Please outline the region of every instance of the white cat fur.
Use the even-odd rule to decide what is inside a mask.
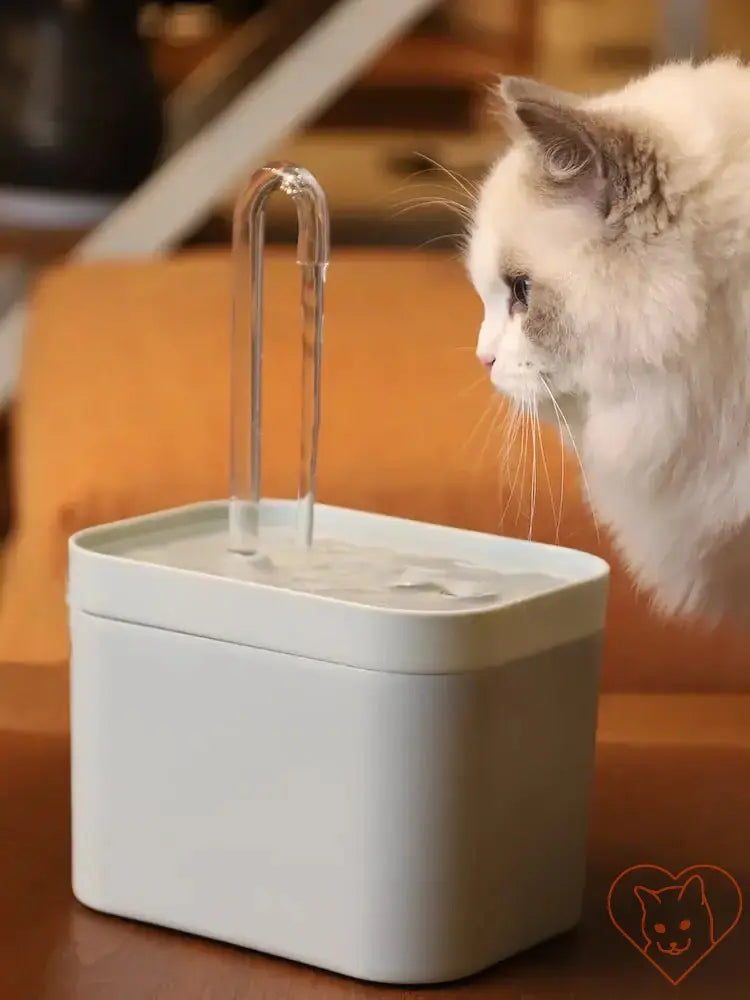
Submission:
[[[686,63],[668,64],[616,91],[586,99],[561,94],[517,77],[504,80],[500,89],[513,141],[482,184],[470,233],[467,261],[470,277],[485,306],[477,353],[491,366],[493,386],[517,400],[535,400],[544,416],[553,416],[544,380],[563,407],[581,456],[597,521],[608,526],[639,584],[650,591],[663,611],[715,621],[728,615],[750,623],[750,70],[734,59],[722,58],[696,66]],[[528,310],[509,311],[508,269],[531,278]]]

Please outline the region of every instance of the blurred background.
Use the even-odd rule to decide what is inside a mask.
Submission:
[[[381,9],[404,7],[406,23],[376,55],[353,70],[342,66],[342,81],[332,86],[298,127],[295,99],[268,107],[275,120],[257,154],[302,162],[317,174],[330,199],[334,240],[339,244],[440,244],[457,231],[455,213],[438,201],[415,206],[413,199],[462,198],[461,186],[431,164],[433,160],[470,182],[481,175],[498,149],[498,131],[487,111],[487,90],[499,72],[531,74],[568,89],[592,91],[614,86],[663,57],[750,50],[750,5],[744,0],[446,0],[434,4],[379,0]],[[275,65],[340,6],[358,7],[357,0],[219,0],[212,2],[152,3],[141,0],[1,0],[0,17],[0,310],[7,306],[33,268],[68,251],[193,140],[205,137],[235,98],[273,74]],[[234,185],[222,190],[219,176],[200,217],[168,222],[159,236],[159,205],[149,212],[153,247],[144,235],[141,253],[199,242],[226,243]],[[290,204],[278,203],[271,212],[270,238],[283,241],[293,237]],[[235,134],[230,140],[254,158],[253,136]],[[128,252],[127,237],[120,246],[107,246],[102,256]],[[294,83],[303,90],[307,85],[304,57]],[[227,136],[215,136],[217,157]]]
[[[227,245],[236,184],[265,159],[278,158],[301,162],[316,174],[329,197],[334,244],[450,248],[461,235],[460,205],[498,151],[500,136],[488,108],[488,92],[498,73],[530,74],[565,88],[590,92],[617,85],[660,59],[723,52],[750,53],[750,4],[743,0],[229,0],[155,3],[144,0],[0,0],[0,412],[14,393],[25,323],[23,306],[29,283],[40,268],[69,254],[82,259],[151,256],[198,244]],[[271,243],[294,240],[293,203],[281,198],[271,206],[268,234]]]
[[[504,141],[489,109],[489,92],[500,73],[527,74],[571,91],[592,92],[614,87],[665,59],[731,52],[750,57],[749,0],[225,0],[159,3],[136,0],[0,0],[0,537],[0,662],[62,662],[66,655],[65,568],[68,535],[81,527],[226,493],[228,257],[233,202],[251,171],[271,159],[289,159],[313,171],[329,198],[336,265],[328,285],[327,359],[340,374],[327,381],[321,500],[480,530],[525,533],[602,553],[616,564],[605,676],[610,690],[749,690],[747,637],[702,634],[679,623],[659,622],[594,527],[578,489],[574,463],[550,428],[540,504],[536,507],[534,436],[503,444],[504,424],[473,354],[480,305],[455,259],[463,225],[460,212]],[[272,495],[283,495],[299,391],[287,371],[298,363],[295,319],[298,287],[292,256],[275,250],[269,262],[267,365],[271,471]],[[297,236],[291,198],[270,201],[268,242],[288,245]],[[504,523],[510,499],[517,500],[516,520]]]

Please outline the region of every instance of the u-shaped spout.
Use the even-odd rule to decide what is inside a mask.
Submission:
[[[297,258],[301,271],[302,367],[302,407],[297,522],[298,541],[305,546],[312,544],[320,410],[320,387],[325,276],[330,252],[329,219],[324,191],[309,171],[291,164],[271,164],[256,171],[236,204],[233,223],[233,255],[234,279],[231,347],[230,482],[229,550],[250,555],[258,550],[261,488],[263,299],[263,264],[266,203],[272,193],[279,191],[293,198],[297,207],[298,231]]]

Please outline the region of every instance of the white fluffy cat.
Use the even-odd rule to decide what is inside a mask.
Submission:
[[[527,79],[505,78],[499,87],[512,142],[482,185],[470,234],[468,268],[485,310],[477,348],[496,388],[516,400],[535,401],[551,415],[550,392],[564,411],[581,455],[597,520],[609,527],[639,583],[651,591],[662,610],[716,620],[729,615],[750,622],[750,70],[734,59],[722,58],[696,66],[685,63],[667,65],[617,91],[587,99],[554,91]]]

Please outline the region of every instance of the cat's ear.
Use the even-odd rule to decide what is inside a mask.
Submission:
[[[517,76],[503,76],[500,80],[498,88],[498,94],[502,102],[512,105],[527,101],[573,107],[580,105],[583,99],[580,95],[560,90],[527,77]]]
[[[680,901],[684,901],[693,905],[706,905],[705,888],[702,878],[697,874],[690,877],[680,888],[679,897]]]
[[[605,165],[602,147],[595,124],[587,112],[581,108],[581,98],[520,77],[505,77],[501,82],[499,89],[506,127],[514,139],[525,135],[533,141],[540,154],[540,163],[544,177],[554,185],[604,204],[606,189]]]
[[[515,114],[531,138],[535,141],[542,155],[542,164],[545,171],[552,180],[561,183],[579,181],[587,177],[603,179],[604,175],[601,152],[592,131],[586,125],[585,117],[574,109],[532,101],[526,101],[515,106]]]
[[[536,179],[544,193],[592,205],[611,226],[622,224],[625,219],[631,225],[647,224],[652,234],[670,222],[678,207],[678,199],[664,184],[669,172],[667,163],[647,133],[633,130],[623,120],[590,110],[582,98],[521,77],[502,78],[499,89],[503,117],[511,139],[530,141],[536,150]]]
[[[530,107],[545,107],[550,109],[575,108],[581,101],[574,95],[556,89],[529,78],[517,76],[502,76],[495,91],[496,97],[495,107],[498,116],[510,138],[515,140],[529,134],[527,125],[523,120],[523,109]]]
[[[648,909],[649,905],[659,904],[661,901],[657,892],[647,887],[639,885],[634,888],[634,894],[643,908],[644,912]]]

